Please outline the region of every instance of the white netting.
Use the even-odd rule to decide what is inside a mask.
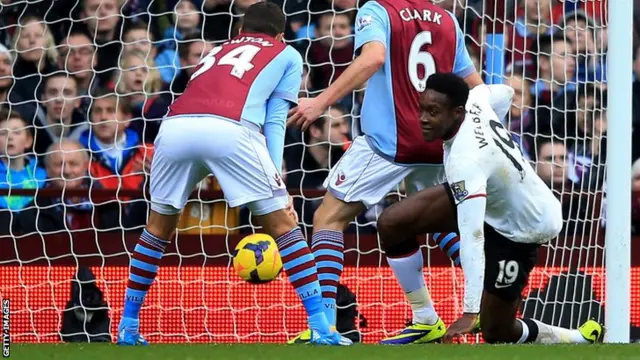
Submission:
[[[243,11],[255,0],[133,1],[129,0],[13,1],[1,8],[0,40],[9,50],[0,49],[0,95],[3,110],[0,127],[13,129],[0,135],[0,188],[12,189],[0,202],[0,242],[0,297],[12,299],[14,341],[57,341],[64,323],[66,333],[112,333],[122,313],[130,250],[146,220],[148,169],[160,120],[172,100],[181,93],[201,56],[215,44],[236,34]],[[509,1],[504,9],[482,1],[444,0],[439,5],[452,9],[460,20],[476,65],[484,70],[489,48],[485,37],[505,26],[504,79],[516,89],[517,96],[507,122],[540,174],[563,199],[567,222],[562,236],[548,247],[532,276],[524,304],[525,313],[555,324],[575,327],[578,322],[600,314],[604,290],[601,198],[604,179],[605,99],[606,5],[598,1]],[[214,180],[210,177],[199,186],[180,219],[177,245],[170,247],[142,313],[142,332],[153,341],[281,341],[305,328],[303,309],[284,278],[260,287],[243,284],[229,269],[231,250],[241,235],[255,231],[246,209],[228,209]],[[383,208],[403,195],[401,186],[385,200],[356,219],[347,231],[344,284],[357,296],[357,308],[367,321],[354,321],[365,342],[373,342],[401,328],[411,313],[378,248],[374,221]],[[347,67],[353,56],[353,21],[357,0],[315,1],[279,0],[288,18],[287,40],[301,52],[306,64],[301,96],[316,96]],[[288,131],[285,154],[286,180],[296,198],[301,221],[310,234],[313,212],[320,203],[322,181],[356,133],[363,89],[345,98],[308,132]],[[461,313],[461,271],[431,242],[424,246],[427,262],[425,272],[438,311],[447,324]],[[73,312],[62,312],[78,306],[70,299],[71,281],[78,266],[90,267],[104,296],[104,308],[112,323],[72,324]],[[24,127],[33,132],[33,157],[23,158],[23,150],[32,151]],[[631,323],[640,324],[640,313],[634,311]],[[633,295],[637,302],[640,290],[635,282]]]

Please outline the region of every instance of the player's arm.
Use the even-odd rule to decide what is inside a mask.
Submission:
[[[483,289],[485,261],[484,254],[484,225],[486,206],[486,190],[487,178],[483,170],[473,159],[465,158],[451,158],[445,166],[450,188],[457,207],[458,224],[460,239],[460,260],[464,275],[465,286],[463,308],[465,314],[478,314],[480,310],[480,302]]]
[[[375,2],[369,2],[360,9],[356,17],[355,28],[355,38],[354,48],[358,56],[333,84],[317,97],[328,107],[344,97],[372,77],[384,64],[386,56],[387,42],[387,37],[390,32],[390,23],[385,9],[379,4]]]
[[[369,2],[359,10],[356,19],[355,44],[356,53],[360,54],[328,88],[315,98],[311,99],[302,99],[296,112],[292,114],[288,121],[289,124],[295,124],[301,126],[303,131],[314,121],[331,105],[343,98],[371,78],[384,64],[386,58],[387,44],[387,39],[390,29],[389,19],[385,9],[375,2]]]
[[[454,61],[453,72],[457,75],[464,79],[467,84],[471,89],[479,85],[484,84],[482,78],[475,68],[467,49],[465,41],[465,36],[461,29],[457,20],[453,14],[447,11],[453,20],[456,30],[456,52]]]
[[[301,85],[303,69],[302,57],[292,47],[287,47],[283,52],[280,59],[275,59],[278,61],[283,61],[287,64],[285,68],[284,74],[278,83],[267,103],[266,116],[263,131],[266,140],[268,152],[278,171],[281,172],[284,147],[284,143],[286,127],[285,126],[288,112],[292,105],[297,104],[298,99],[297,95]]]

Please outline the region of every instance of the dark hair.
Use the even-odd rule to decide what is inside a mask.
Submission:
[[[573,44],[569,38],[565,37],[563,31],[556,31],[551,35],[544,35],[537,38],[537,43],[533,43],[532,50],[537,56],[539,58],[543,56],[547,58],[551,57],[553,49],[553,43],[557,42],[561,42],[567,44]]]
[[[46,86],[51,79],[60,77],[68,79],[72,79],[75,82],[76,86],[76,91],[78,91],[78,86],[79,82],[77,78],[72,74],[66,72],[66,71],[59,70],[45,76],[44,75],[44,79],[43,84],[45,88]]]
[[[131,103],[127,95],[118,95],[113,91],[106,88],[99,88],[91,92],[91,96],[94,101],[98,99],[113,98],[116,100],[117,108],[119,108],[123,113],[128,114],[132,114],[132,108]],[[90,106],[89,113],[90,114],[92,110]]]
[[[127,33],[131,31],[137,30],[141,30],[147,32],[148,34],[148,40],[153,41],[155,37],[151,29],[147,23],[143,21],[138,21],[140,22],[135,22],[129,25],[124,29],[123,36]]]
[[[184,59],[188,56],[190,47],[193,44],[197,42],[204,42],[202,34],[198,32],[194,32],[184,36],[184,38],[178,42],[177,48],[178,54],[180,59]]]
[[[531,156],[531,160],[536,162],[540,160],[540,154],[541,150],[545,145],[550,144],[552,145],[559,144],[565,145],[562,139],[547,132],[540,134],[532,139],[535,144],[535,150]]]
[[[427,81],[425,90],[430,89],[439,93],[445,94],[448,97],[451,107],[457,107],[461,106],[464,107],[467,101],[469,94],[469,87],[464,79],[452,73],[435,73],[430,76]]]
[[[264,1],[254,4],[249,7],[244,15],[242,27],[244,33],[263,33],[270,36],[275,36],[285,32],[285,16],[281,8],[276,5],[276,4]]]

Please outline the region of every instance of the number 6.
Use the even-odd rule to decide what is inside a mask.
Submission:
[[[425,31],[418,34],[413,41],[410,48],[408,62],[408,67],[409,77],[412,84],[417,91],[421,92],[425,90],[428,77],[436,72],[436,65],[433,57],[428,51],[420,51],[423,46],[432,44],[432,37],[431,32]],[[418,65],[424,66],[425,75],[421,79],[418,74]]]

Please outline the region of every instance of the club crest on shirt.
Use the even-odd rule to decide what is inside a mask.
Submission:
[[[468,195],[470,193],[466,190],[465,185],[465,181],[460,181],[451,184],[450,187],[453,196],[457,201],[461,201],[465,199]]]
[[[358,18],[356,23],[357,31],[361,31],[366,27],[372,24],[372,18],[370,15],[366,15]]]

